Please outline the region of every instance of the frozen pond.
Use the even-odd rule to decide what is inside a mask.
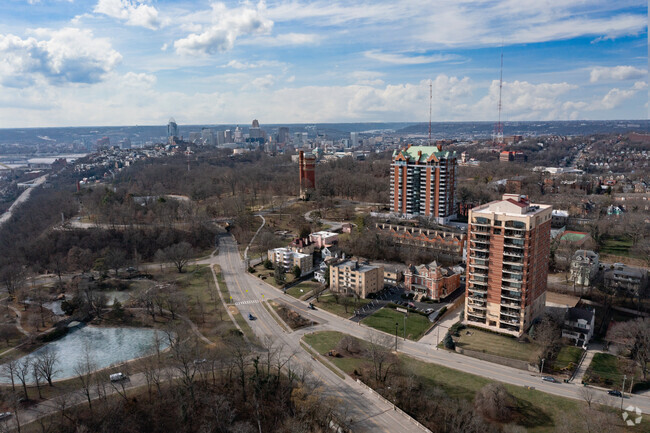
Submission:
[[[88,350],[97,369],[101,369],[139,357],[150,354],[155,353],[155,339],[156,331],[161,342],[161,350],[167,348],[168,342],[164,333],[152,329],[142,328],[116,328],[87,326],[71,332],[61,339],[47,344],[26,357],[37,356],[46,346],[57,354],[57,363],[55,367],[57,371],[54,376],[55,380],[66,379],[75,376],[74,369],[84,353]],[[0,379],[5,383],[11,382],[9,378],[4,376]]]

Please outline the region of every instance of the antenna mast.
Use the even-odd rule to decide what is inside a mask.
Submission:
[[[429,115],[428,135],[429,146],[431,146],[431,135],[432,131],[431,131],[432,111],[432,83],[430,79],[430,96]]]
[[[503,146],[503,125],[501,121],[502,103],[502,90],[503,82],[502,78],[503,66],[503,47],[500,58],[500,73],[499,88],[498,111],[498,121],[495,125],[494,132],[494,142],[500,146]]]

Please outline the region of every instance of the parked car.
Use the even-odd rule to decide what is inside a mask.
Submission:
[[[430,308],[429,308],[425,310],[425,314],[430,314],[434,312],[434,309]]]
[[[111,382],[116,382],[121,381],[126,379],[127,377],[126,375],[120,372],[112,374],[109,377]]]
[[[617,390],[609,390],[608,389],[607,394],[617,397],[622,397],[622,395],[621,391]]]
[[[255,316],[252,315],[252,313],[248,313],[248,319],[251,320],[251,321],[256,319]]]
[[[415,308],[415,304],[413,302],[409,302],[408,305],[408,307]]]
[[[316,310],[316,309],[313,303],[309,303],[308,306],[308,308],[312,310]]]
[[[0,420],[3,420],[8,418],[12,416],[12,413],[10,412],[4,412],[0,413]]]
[[[544,376],[542,377],[543,381],[545,381],[554,383],[558,383],[558,382],[554,377],[548,376]]]

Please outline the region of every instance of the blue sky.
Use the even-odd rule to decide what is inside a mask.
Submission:
[[[265,123],[387,121],[425,121],[428,117],[430,83],[433,88],[433,121],[495,120],[498,94],[499,60],[503,51],[503,120],[632,119],[648,118],[648,2],[631,0],[478,0],[322,1],[292,0],[236,2],[149,0],[1,0],[0,5],[0,127],[162,124],[172,115],[180,123],[247,123],[254,117]]]

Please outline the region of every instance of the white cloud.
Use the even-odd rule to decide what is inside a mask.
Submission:
[[[443,54],[431,55],[421,55],[409,56],[401,54],[384,53],[378,50],[372,50],[364,52],[365,57],[382,62],[403,65],[411,65],[435,63],[458,59],[459,56],[449,54],[441,55]]]
[[[140,73],[128,72],[121,78],[121,82],[126,86],[139,87],[150,87],[156,84],[157,80],[156,76],[152,74]]]
[[[139,26],[151,29],[157,29],[162,25],[158,15],[158,10],[154,7],[144,2],[137,0],[99,0],[93,11],[111,17],[126,21],[126,25]]]
[[[281,68],[286,70],[287,64],[282,62],[274,61],[265,61],[265,60],[254,62],[242,62],[238,60],[230,60],[227,64],[222,66],[224,68],[231,68],[239,70],[244,70],[260,68]]]
[[[200,32],[196,32],[174,42],[174,46],[177,53],[185,55],[203,55],[226,51],[232,48],[237,38],[244,35],[263,34],[270,33],[274,22],[265,17],[266,8],[265,3],[260,1],[255,8],[247,4],[237,8],[228,9],[224,3],[213,3],[212,8],[212,22]]]
[[[0,35],[0,83],[6,86],[23,87],[31,85],[35,80],[42,79],[54,84],[75,83],[84,83],[88,84],[98,82],[122,60],[122,56],[112,48],[110,42],[103,38],[95,38],[90,30],[74,28],[63,28],[59,30],[39,29],[33,31],[34,36],[24,39],[14,35]]]
[[[252,85],[258,88],[268,88],[272,86],[275,82],[276,80],[274,76],[270,74],[267,74],[266,76],[260,77],[257,78],[252,81]]]
[[[314,33],[286,33],[273,36],[259,37],[251,39],[246,43],[249,45],[272,46],[304,45],[317,44],[322,38],[322,36]]]
[[[645,70],[631,66],[627,66],[621,65],[622,66],[608,67],[596,67],[591,70],[590,75],[590,82],[607,81],[622,81],[647,77],[648,73],[647,70]]]

